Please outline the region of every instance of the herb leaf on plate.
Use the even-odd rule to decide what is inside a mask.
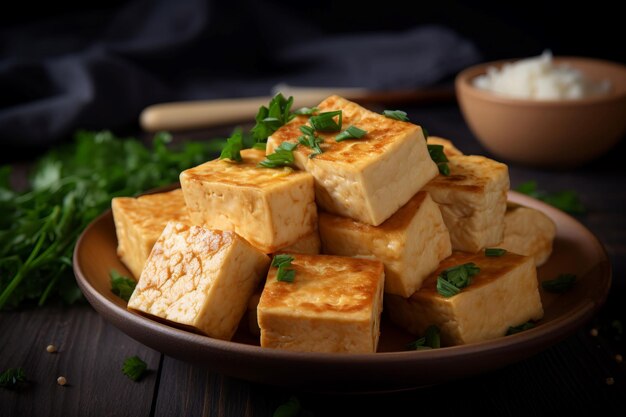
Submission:
[[[572,190],[568,190],[550,193],[538,189],[537,182],[532,180],[521,184],[515,188],[515,191],[531,196],[561,210],[571,214],[581,214],[585,213],[586,209],[576,192]]]

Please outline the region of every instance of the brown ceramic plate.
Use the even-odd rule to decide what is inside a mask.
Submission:
[[[560,211],[529,197],[510,191],[509,200],[542,210],[557,223],[557,232],[553,253],[548,262],[538,270],[540,280],[551,279],[563,272],[576,273],[579,281],[570,292],[560,295],[541,293],[546,315],[534,329],[485,342],[426,351],[403,351],[405,344],[415,338],[382,320],[379,352],[374,354],[337,354],[297,353],[258,347],[257,341],[246,331],[245,319],[233,342],[218,340],[168,326],[128,311],[125,302],[110,292],[109,271],[114,268],[123,273],[129,273],[116,256],[117,243],[112,215],[110,211],[97,218],[83,233],[76,246],[74,256],[74,268],[78,283],[91,305],[107,320],[130,336],[146,345],[173,357],[206,366],[217,372],[251,381],[279,385],[288,385],[295,388],[343,392],[388,391],[431,385],[491,370],[526,358],[558,342],[574,332],[588,320],[604,302],[610,287],[611,277],[610,263],[604,249],[595,236],[575,219]]]

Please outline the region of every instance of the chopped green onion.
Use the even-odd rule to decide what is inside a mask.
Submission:
[[[111,291],[119,297],[128,302],[136,286],[136,281],[132,279],[122,275],[116,270],[112,269],[109,274],[110,275]]]
[[[350,125],[347,129],[340,133],[335,137],[335,141],[339,142],[348,139],[352,139],[354,138],[359,139],[366,135],[368,132],[353,125]]]
[[[304,126],[300,126],[300,131],[304,134],[298,138],[298,142],[304,146],[311,148],[314,152],[308,156],[312,158],[319,154],[321,154],[323,151],[320,146],[322,139],[316,136],[315,131],[313,128],[307,125],[302,125]]]
[[[137,381],[141,379],[145,372],[147,368],[147,364],[137,356],[127,357],[124,362],[122,368],[123,373],[133,381]]]
[[[409,119],[406,112],[399,110],[384,110],[382,114],[386,117],[389,118],[401,121],[409,122]]]
[[[445,154],[443,145],[438,145],[428,144],[427,146],[429,154],[432,160],[437,164],[440,174],[445,175],[443,176],[448,176],[450,172],[448,164],[447,165],[448,159]]]
[[[337,111],[332,111],[320,113],[317,115],[313,116],[309,119],[310,123],[316,131],[325,132],[340,131],[342,126],[342,110],[335,110]],[[334,118],[338,115],[338,119],[336,122]]]
[[[527,322],[517,326],[513,326],[509,327],[506,333],[507,336],[521,332],[535,327],[534,323],[530,322]]]
[[[267,155],[265,160],[261,161],[257,166],[268,168],[277,168],[289,165],[294,162],[294,158],[293,151],[297,145],[289,142],[284,142],[276,148],[274,153]]]
[[[289,269],[284,265],[280,265],[278,268],[277,275],[277,279],[278,281],[289,282],[293,282],[295,278],[295,270],[291,269]]]
[[[291,264],[291,262],[295,259],[293,256],[286,254],[278,254],[277,256],[276,254],[272,260],[271,265],[273,267],[279,267],[280,265],[287,264]]]
[[[437,286],[436,286],[438,293],[447,298],[451,297],[460,293],[461,289],[466,287],[471,284],[471,278],[480,272],[480,268],[473,263],[465,263],[467,264],[458,265],[447,269],[441,272],[437,279]]]
[[[309,108],[307,107],[303,107],[299,109],[295,111],[294,110],[294,114],[299,115],[304,115],[309,116],[313,115],[318,112],[319,112],[319,109],[316,107]]]
[[[541,285],[542,285],[543,289],[549,292],[554,293],[564,293],[572,288],[576,280],[576,275],[572,274],[560,274],[557,278],[550,280],[543,281]]]
[[[410,350],[423,350],[441,348],[440,339],[440,332],[439,328],[435,325],[430,325],[425,332],[425,336],[407,344],[406,348]]]
[[[222,150],[219,159],[229,159],[233,161],[239,162],[243,161],[240,152],[243,147],[243,142],[242,133],[241,129],[236,129],[231,136],[227,139],[226,144]]]
[[[507,253],[507,249],[497,248],[485,248],[484,252],[485,256],[490,257],[500,257]]]
[[[426,128],[422,127],[421,127],[423,135],[426,141],[428,139],[429,135],[429,134]]]

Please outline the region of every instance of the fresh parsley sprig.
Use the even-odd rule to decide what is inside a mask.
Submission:
[[[242,133],[241,129],[236,129],[228,139],[227,137],[226,143],[224,147],[221,152],[219,159],[229,159],[236,162],[241,162],[242,158],[240,153],[244,146],[243,141]]]
[[[577,193],[571,190],[550,193],[538,189],[537,182],[532,180],[521,184],[514,189],[519,192],[540,200],[561,210],[571,214],[583,214],[586,210]]]
[[[9,368],[0,374],[0,388],[11,389],[15,389],[27,381],[25,371],[21,368]]]
[[[268,107],[261,106],[255,118],[256,124],[251,130],[253,136],[256,143],[265,143],[268,137],[282,126],[294,118],[295,116],[291,111],[294,98],[290,96],[287,100],[281,93],[277,93],[271,100]]]
[[[147,369],[147,364],[141,359],[137,356],[133,356],[125,359],[122,366],[122,371],[127,377],[136,382],[140,380],[144,375]]]
[[[111,291],[119,297],[127,302],[132,294],[136,286],[136,281],[132,279],[122,275],[116,270],[112,269],[109,274],[110,275]]]
[[[471,262],[444,269],[437,278],[437,284],[436,286],[438,293],[447,298],[457,295],[461,290],[471,284],[472,278],[480,272],[480,268]]]
[[[293,164],[294,160],[293,150],[297,147],[297,144],[292,143],[288,142],[284,142],[275,149],[274,153],[267,155],[265,160],[261,161],[258,165],[259,167],[272,168],[278,168],[289,165]]]
[[[9,183],[10,167],[0,167],[0,308],[16,307],[26,300],[33,300],[42,306],[49,298],[59,298],[70,304],[83,297],[72,274],[72,253],[79,234],[96,217],[110,207],[111,197],[136,195],[149,189],[171,184],[177,181],[182,170],[201,164],[221,149],[221,142],[185,142],[177,147],[171,145],[171,135],[162,132],[155,135],[150,149],[137,139],[116,137],[109,131],[77,133],[74,143],[55,149],[43,157],[36,165],[28,188],[23,191],[15,191]]]

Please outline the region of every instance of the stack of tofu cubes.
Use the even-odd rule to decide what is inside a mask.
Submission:
[[[263,168],[258,164],[285,142],[297,145],[301,126],[309,124],[309,116],[299,115],[269,136],[266,150],[241,150],[242,162],[216,159],[180,173],[181,190],[135,198],[117,198],[112,203],[119,245],[118,254],[139,281],[128,303],[128,309],[216,338],[230,340],[249,309],[263,347],[303,351],[367,353],[377,351],[382,307],[395,324],[420,336],[430,324],[439,326],[444,345],[469,343],[505,335],[507,328],[542,316],[534,258],[511,253],[495,258],[486,257],[482,249],[502,243],[509,180],[507,166],[480,156],[465,156],[448,146],[450,176],[442,176],[430,157],[421,127],[375,113],[337,96],[331,96],[318,105],[319,112],[341,110],[344,127],[353,125],[368,132],[363,138],[336,142],[336,133],[318,133],[323,153],[312,155],[313,149],[300,145],[293,150],[295,168]],[[481,270],[470,286],[454,297],[446,298],[436,291],[436,278],[443,269],[473,261]],[[277,268],[269,264],[275,254],[290,254],[294,281],[277,280]]]

